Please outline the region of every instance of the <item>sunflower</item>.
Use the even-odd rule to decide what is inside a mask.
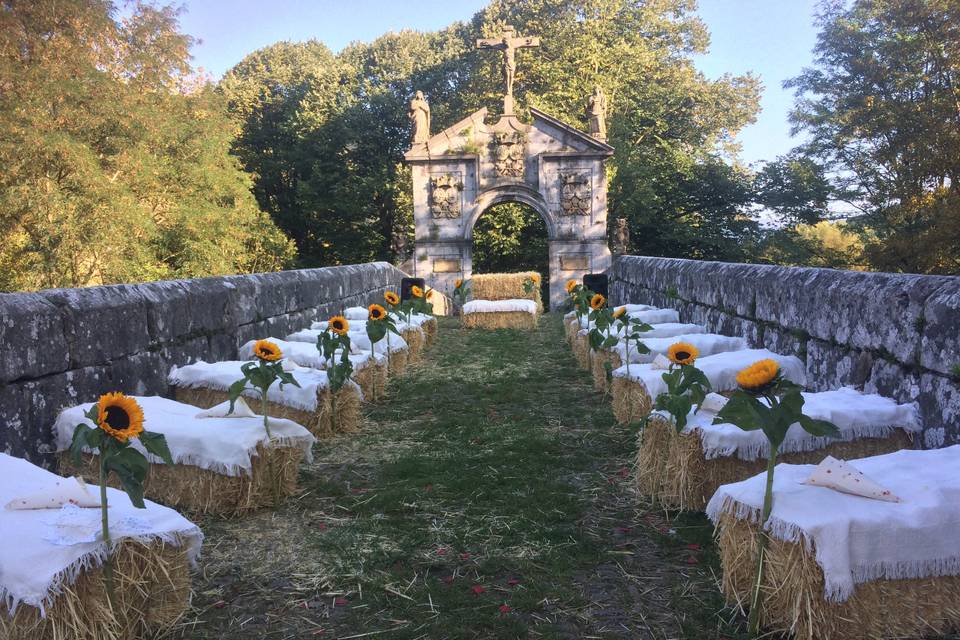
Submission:
[[[120,442],[126,442],[129,438],[139,436],[143,431],[144,415],[142,409],[135,399],[117,391],[101,396],[98,403],[98,426]]]
[[[566,282],[565,288],[568,294],[572,294],[578,285],[577,281],[575,279],[571,279]]]
[[[372,304],[368,306],[369,319],[375,321],[383,319],[386,315],[386,310],[381,305],[377,304]]]
[[[540,274],[536,273],[532,273],[534,274],[531,274],[530,278],[534,284],[539,285],[541,282],[541,278]]]
[[[606,302],[606,298],[601,294],[597,293],[591,298],[590,303],[591,309],[598,310],[604,306]]]
[[[764,359],[754,363],[737,374],[736,381],[740,387],[746,391],[753,393],[759,393],[767,389],[776,379],[779,374],[780,370],[778,362],[772,359]]]
[[[275,344],[268,340],[263,339],[258,341],[254,344],[253,351],[253,355],[262,361],[271,362],[276,361],[282,358],[282,353],[280,348]]]
[[[328,329],[341,336],[346,335],[349,329],[349,324],[346,318],[342,316],[332,316],[328,322]]]
[[[413,285],[410,289],[410,293],[415,297],[419,298],[423,297],[423,292],[421,288],[419,286]]]
[[[668,357],[673,364],[684,365],[692,365],[699,355],[698,349],[691,344],[683,342],[678,342],[671,345],[668,349]]]
[[[454,283],[455,289],[459,289],[461,288],[463,284],[463,280],[459,278],[457,279],[456,279]]]
[[[623,306],[615,310],[612,316],[615,320],[623,316],[626,312],[626,308],[627,307]]]
[[[400,301],[399,296],[395,292],[389,291],[384,292],[384,300],[391,305],[397,305]]]

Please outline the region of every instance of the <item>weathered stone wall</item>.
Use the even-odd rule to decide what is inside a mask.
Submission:
[[[378,301],[386,288],[398,288],[404,273],[385,262],[262,274],[9,294],[0,294],[0,450],[47,465],[52,459],[51,428],[60,408],[94,400],[102,393],[115,390],[141,395],[164,395],[167,391],[166,375],[171,367],[200,360],[213,361],[236,359],[238,347],[253,338],[285,336],[348,306]]]
[[[849,384],[905,402],[918,401],[925,431],[922,444],[928,448],[960,443],[960,290],[960,278],[723,263],[624,255],[615,259],[611,273],[611,298],[615,303],[635,302],[677,308],[683,321],[701,323],[714,332],[747,337],[754,346],[798,356],[806,362],[809,388],[823,390]]]

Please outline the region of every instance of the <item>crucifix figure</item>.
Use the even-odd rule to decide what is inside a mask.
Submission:
[[[540,37],[529,37],[517,36],[514,28],[506,25],[502,34],[494,38],[478,39],[476,43],[476,49],[495,49],[503,51],[504,57],[502,67],[505,85],[504,104],[504,115],[513,115],[513,84],[516,68],[515,51],[519,48],[536,47],[540,46]]]

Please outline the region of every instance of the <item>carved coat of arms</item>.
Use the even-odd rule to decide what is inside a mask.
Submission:
[[[494,163],[497,177],[523,178],[525,173],[524,161],[525,157],[525,139],[521,133],[496,133],[493,141]]]
[[[434,218],[458,218],[461,214],[461,193],[462,185],[456,175],[446,175],[434,176],[430,178],[430,209]]]
[[[569,216],[578,215],[589,215],[591,211],[591,185],[589,173],[568,173],[560,174],[560,204],[561,214]]]

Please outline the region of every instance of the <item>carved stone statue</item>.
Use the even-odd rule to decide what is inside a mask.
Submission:
[[[619,255],[629,254],[630,248],[630,235],[628,221],[623,218],[617,218],[614,222],[612,249],[614,254]]]
[[[607,138],[606,118],[607,104],[607,99],[601,87],[597,85],[594,90],[588,101],[589,129],[590,135],[604,142]]]
[[[477,49],[492,49],[504,51],[502,69],[505,86],[504,103],[504,115],[513,114],[514,109],[513,96],[513,86],[516,69],[516,58],[515,53],[517,48],[536,47],[540,46],[540,39],[536,37],[516,37],[514,27],[507,26],[501,35],[494,38],[482,39],[477,40],[476,45]]]
[[[426,143],[430,137],[430,109],[422,91],[417,91],[409,106],[409,117],[413,124],[413,144],[417,144]]]

